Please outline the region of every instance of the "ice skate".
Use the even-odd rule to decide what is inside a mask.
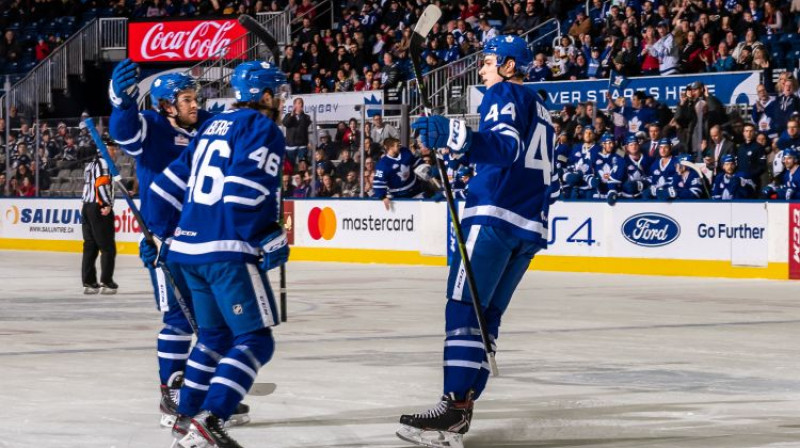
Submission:
[[[85,283],[84,285],[83,294],[90,295],[96,294],[100,291],[100,287],[97,283],[91,284]]]
[[[469,430],[474,402],[469,398],[460,402],[455,401],[453,394],[443,396],[441,401],[433,408],[422,413],[409,415],[403,415],[400,419],[401,427],[396,433],[399,438],[414,444],[434,448],[463,448],[463,435]]]
[[[191,425],[187,434],[178,443],[178,448],[244,448],[228,435],[224,427],[224,422],[216,416],[206,411],[204,411],[191,419]]]
[[[243,403],[239,403],[234,413],[225,423],[226,428],[230,427],[239,426],[245,425],[251,421],[249,414],[249,406]]]
[[[180,440],[188,434],[191,423],[191,418],[187,416],[179,414],[172,428],[172,435],[174,439],[172,445],[171,443],[171,448],[177,448]]]
[[[179,395],[183,382],[183,374],[178,372],[169,380],[168,385],[161,385],[161,393],[160,410],[162,414],[160,423],[163,428],[174,428],[178,414]]]
[[[100,290],[100,294],[108,295],[112,295],[117,293],[118,286],[114,281],[102,284]]]

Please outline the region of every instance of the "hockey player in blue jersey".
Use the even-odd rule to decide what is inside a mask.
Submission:
[[[382,200],[387,210],[391,209],[391,200],[395,198],[408,198],[421,197],[423,193],[421,182],[417,179],[416,170],[423,162],[418,158],[406,147],[401,147],[398,139],[388,137],[383,142],[385,153],[376,165],[373,180],[374,197]]]
[[[590,188],[587,193],[587,197],[597,199],[605,199],[610,192],[618,192],[621,183],[611,175],[616,168],[623,163],[622,159],[616,152],[615,140],[611,134],[604,134],[601,139],[602,151],[589,156],[585,161],[588,171],[586,183]]]
[[[677,199],[685,200],[690,199],[702,199],[704,194],[703,181],[695,171],[687,167],[684,163],[691,163],[692,156],[688,154],[681,154],[673,157],[674,165],[674,174],[665,181],[660,187],[656,188],[654,195],[656,199],[669,201]]]
[[[537,94],[521,85],[532,56],[524,39],[514,36],[498,36],[487,41],[484,48],[484,62],[478,73],[487,89],[478,109],[481,117],[478,130],[469,129],[463,120],[451,119],[436,115],[419,119],[413,126],[425,146],[456,157],[467,157],[477,173],[470,181],[462,219],[467,249],[491,341],[496,341],[502,316],[534,255],[547,246],[548,207],[559,195],[558,178],[553,167],[554,131],[549,114]],[[442,400],[432,409],[418,414],[402,415],[398,437],[418,445],[462,447],[462,437],[469,429],[475,401],[481,396],[488,379],[488,365],[460,256],[456,255],[451,265],[447,286],[447,303],[445,309],[444,386]]]
[[[623,158],[621,164],[617,165],[615,169],[612,173],[612,177],[622,185],[618,195],[624,198],[636,198],[640,196],[646,187],[646,178],[654,161],[641,151],[638,139],[633,135],[629,135],[626,140],[626,154]],[[612,191],[610,200],[613,202],[617,199]]]
[[[198,341],[189,357],[178,410],[181,416],[193,416],[187,430],[185,418],[179,418],[173,433],[187,432],[177,445],[184,448],[236,448],[241,447],[225,431],[224,422],[230,418],[252,385],[259,369],[271,359],[274,349],[271,327],[279,323],[274,297],[265,273],[286,262],[289,254],[287,235],[279,223],[280,180],[285,147],[283,134],[268,116],[280,109],[279,93],[286,94],[286,77],[278,68],[266,62],[252,61],[237,65],[230,81],[237,100],[234,109],[220,114],[205,123],[184,153],[153,181],[151,188],[159,200],[154,201],[161,217],[147,223],[158,236],[174,235],[167,257],[169,262],[178,264],[192,292],[198,328]]]
[[[719,200],[745,199],[749,197],[752,191],[754,184],[750,180],[743,177],[737,172],[737,166],[736,161],[733,155],[728,154],[723,156],[721,160],[723,165],[723,172],[718,174],[715,178],[712,189],[712,199]]]
[[[798,152],[791,147],[782,151],[784,168],[779,177],[778,181],[764,188],[762,192],[762,197],[770,199],[795,200],[800,199],[800,170],[798,170]]]
[[[159,76],[153,81],[150,90],[150,97],[153,110],[139,111],[136,106],[139,67],[127,58],[118,64],[113,71],[108,93],[112,106],[109,128],[110,135],[128,155],[134,157],[139,185],[146,186],[181,154],[195,134],[197,128],[212,115],[198,108],[195,79],[182,73],[170,73]],[[157,255],[156,247],[148,245],[143,238],[140,244],[140,255],[149,272],[155,295],[157,308],[161,311],[163,324],[157,340],[161,394],[160,409],[162,413],[161,423],[163,427],[172,428],[175,420],[177,408],[177,392],[180,387],[191,345],[193,330],[184,312],[191,312],[191,298],[178,269],[171,270],[185,306],[185,311],[179,304],[171,284],[167,281],[163,267],[154,265]],[[151,206],[154,191],[148,188],[140,188],[141,213],[147,222],[157,217]],[[231,424],[246,423],[249,419],[244,405]]]
[[[466,200],[469,185],[467,184],[474,174],[473,169],[469,166],[461,166],[456,173],[452,187],[454,198],[458,200]]]
[[[647,199],[653,199],[657,197],[656,193],[659,188],[669,185],[669,182],[676,173],[675,166],[675,159],[672,155],[672,142],[667,138],[662,138],[659,142],[659,154],[660,158],[652,163],[645,181],[648,187],[644,190],[643,196]]]
[[[591,168],[586,160],[593,158],[601,151],[601,147],[596,142],[596,137],[592,129],[585,129],[583,132],[583,142],[574,144],[568,156],[566,167],[561,177],[564,187],[562,193],[563,197],[573,199],[590,197],[589,191],[593,188],[586,182],[590,178]]]

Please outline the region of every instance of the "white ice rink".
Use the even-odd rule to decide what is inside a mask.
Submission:
[[[800,286],[790,282],[647,277],[530,272],[519,289],[501,328],[498,361],[502,377],[491,379],[486,394],[476,405],[472,431],[465,437],[466,447],[703,447],[800,447]],[[376,265],[291,263],[289,267],[289,322],[276,328],[277,352],[257,380],[279,384],[273,396],[248,397],[253,423],[230,431],[246,448],[313,447],[406,447],[394,434],[400,413],[430,408],[440,396],[445,268]],[[146,273],[135,256],[119,256],[116,279],[121,288],[117,296],[85,296],[80,293],[80,255],[72,254],[2,252],[0,261],[0,448],[167,448],[172,442],[168,432],[158,428],[158,389],[154,341],[160,325]]]

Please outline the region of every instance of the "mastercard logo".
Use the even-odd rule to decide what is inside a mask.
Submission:
[[[314,240],[318,240],[323,238],[326,240],[330,240],[334,237],[336,230],[336,216],[333,210],[328,207],[321,209],[318,207],[314,207],[310,212],[308,222],[309,233]]]

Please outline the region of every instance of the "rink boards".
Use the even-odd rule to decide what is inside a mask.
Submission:
[[[559,271],[779,279],[800,278],[800,203],[726,202],[703,201],[682,203],[630,202],[613,205],[594,202],[558,202],[550,209],[550,247],[535,258],[532,269]],[[286,200],[284,216],[293,246],[292,261],[339,261],[367,263],[445,265],[455,246],[446,206],[443,202],[415,201],[394,201],[392,210],[386,210],[382,202],[369,200]],[[0,249],[81,252],[80,200],[72,199],[16,199],[0,199]],[[127,205],[117,200],[115,207],[118,252],[125,254],[138,254],[139,229]]]

